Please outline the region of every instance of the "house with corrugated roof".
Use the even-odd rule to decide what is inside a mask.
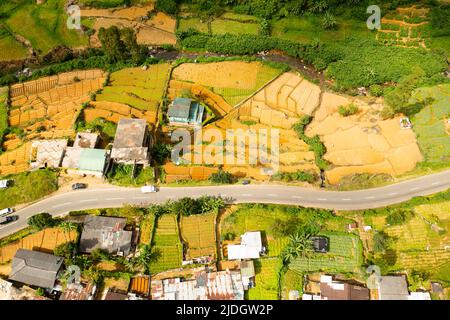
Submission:
[[[148,130],[146,120],[140,119],[123,118],[119,120],[111,153],[111,157],[115,163],[136,165],[139,164],[147,166],[150,162],[150,152],[152,144],[152,140]]]
[[[184,125],[194,126],[198,126],[202,125],[205,112],[205,107],[198,102],[188,98],[175,98],[169,106],[167,114],[171,125],[178,125],[186,126]]]
[[[123,256],[127,256],[130,252],[132,244],[132,240],[133,232],[131,231],[124,230],[126,223],[126,218],[122,218],[101,216],[95,216],[89,215],[84,218],[83,229],[80,240],[80,252],[89,253],[96,249],[101,249],[106,251],[111,254],[115,254]]]
[[[37,251],[22,249],[18,249],[12,261],[12,270],[9,276],[9,279],[14,281],[32,286],[40,287],[48,289],[53,289],[56,281],[61,271],[64,259],[61,257]]]

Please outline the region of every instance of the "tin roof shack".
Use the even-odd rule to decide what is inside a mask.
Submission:
[[[66,288],[60,297],[60,300],[77,300],[81,301],[86,300],[93,300],[97,289],[95,285],[91,283],[69,283]]]
[[[83,174],[96,176],[101,178],[104,174],[109,160],[109,155],[107,150],[100,149],[96,149],[73,147],[67,147],[62,163],[62,168],[68,168],[72,172],[78,174]]]
[[[150,162],[150,150],[152,142],[149,134],[147,125],[145,120],[141,119],[137,119],[121,118],[118,124],[111,154],[111,158],[117,163],[128,164],[141,164],[147,166]]]
[[[151,281],[151,290],[152,300],[244,300],[244,288],[240,271],[228,271],[209,272],[203,271],[194,274],[194,279],[184,280],[177,278],[158,280]]]
[[[168,111],[168,115],[169,121],[171,125],[194,126],[198,126],[202,125],[205,108],[199,103],[188,98],[175,98],[173,102],[169,106]]]
[[[228,260],[243,259],[253,259],[260,258],[260,256],[263,251],[261,236],[261,234],[258,230],[257,232],[247,232],[241,236],[241,244],[237,245],[231,245],[233,244],[228,245]]]
[[[31,159],[32,157],[31,166],[33,168],[37,168],[48,167],[57,168],[61,166],[62,161],[68,142],[67,140],[61,139],[56,140],[49,140],[33,141],[31,149]]]
[[[64,258],[41,252],[22,249],[18,249],[14,257],[12,263],[12,270],[9,279],[15,281],[29,285],[49,289],[53,289],[56,281],[61,270]]]
[[[84,218],[83,229],[80,240],[80,251],[84,253],[89,253],[98,248],[105,250],[111,254],[126,256],[130,253],[132,242],[132,231],[125,231],[124,229],[126,225],[126,219],[122,218],[98,216],[93,216],[89,215]]]
[[[365,287],[338,281],[334,281],[331,276],[326,276],[322,275],[320,281],[321,300],[370,300],[369,290]]]
[[[99,134],[86,132],[80,132],[76,134],[76,137],[74,142],[73,147],[78,148],[90,148],[92,149],[96,147],[99,141]]]

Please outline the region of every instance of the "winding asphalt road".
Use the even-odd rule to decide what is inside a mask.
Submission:
[[[355,191],[329,191],[290,186],[272,185],[240,185],[197,187],[163,187],[157,193],[143,194],[139,188],[130,188],[116,187],[97,189],[88,189],[69,192],[48,197],[16,212],[19,217],[17,221],[0,227],[0,238],[8,235],[26,227],[28,217],[41,212],[47,212],[55,216],[63,215],[71,211],[88,209],[121,207],[125,204],[142,205],[165,202],[170,199],[175,199],[183,197],[198,197],[204,195],[221,196],[231,203],[269,203],[299,205],[310,207],[317,207],[329,209],[352,210],[374,208],[402,202],[415,196],[428,195],[450,188],[450,170],[382,187]]]

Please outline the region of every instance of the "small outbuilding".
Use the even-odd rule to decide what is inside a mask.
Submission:
[[[228,248],[228,260],[247,259],[254,259],[259,258],[263,250],[262,242],[261,238],[261,234],[258,230],[257,232],[247,232],[241,236],[241,244],[237,245],[228,245],[227,250]]]
[[[191,99],[187,98],[175,98],[173,102],[169,105],[168,114],[169,121],[171,125],[191,125],[198,126],[202,124],[205,110],[204,106],[197,102]]]
[[[329,241],[327,237],[319,236],[315,236],[310,238],[314,251],[320,253],[327,253],[329,250]]]

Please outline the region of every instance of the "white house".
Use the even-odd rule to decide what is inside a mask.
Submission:
[[[228,260],[249,259],[254,259],[259,258],[263,248],[261,238],[261,234],[258,230],[258,232],[247,232],[241,236],[241,244],[237,245],[228,245]]]

